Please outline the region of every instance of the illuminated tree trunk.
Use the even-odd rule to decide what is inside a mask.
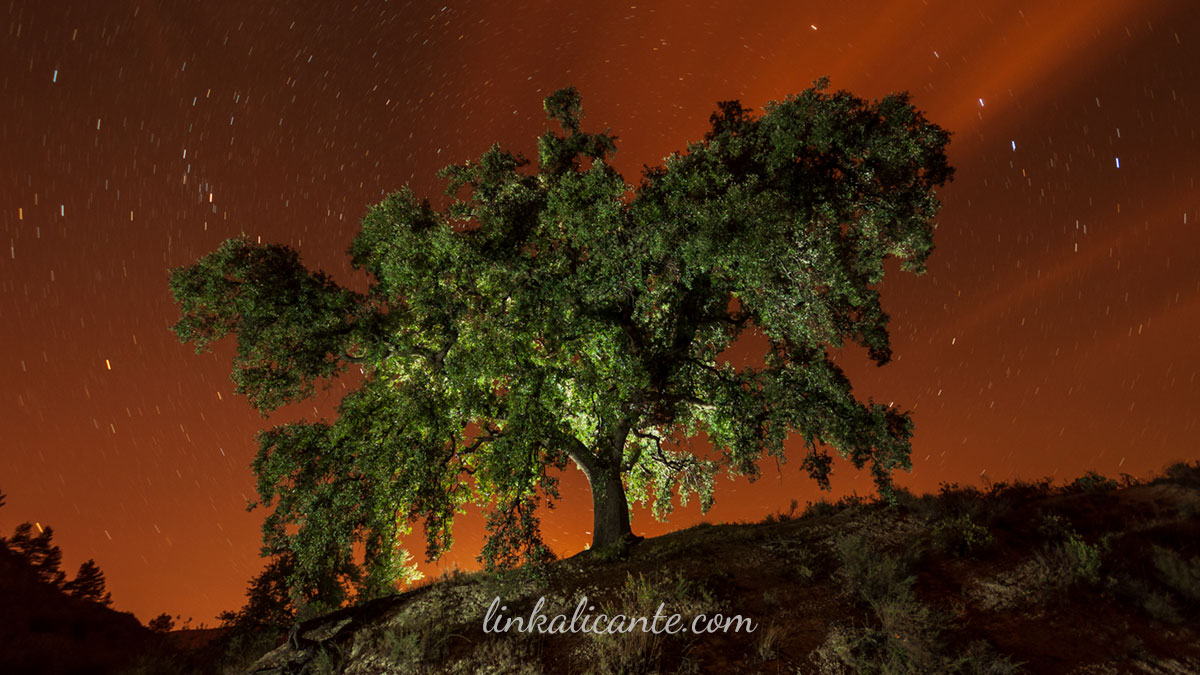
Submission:
[[[600,550],[617,545],[627,544],[635,539],[631,530],[628,502],[619,472],[614,470],[599,470],[594,476],[585,471],[590,483],[593,500],[593,511],[592,550]]]

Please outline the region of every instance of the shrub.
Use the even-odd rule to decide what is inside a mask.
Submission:
[[[799,506],[797,500],[792,499],[788,511],[779,511],[775,513],[769,514],[765,517],[764,522],[768,524],[787,522],[795,519],[798,515],[798,510]]]
[[[835,625],[827,635],[824,643],[811,653],[810,658],[820,673],[831,675],[882,673],[908,673],[916,671],[909,667],[907,653],[901,646],[889,642],[888,635],[877,629],[866,627],[861,628]]]
[[[761,632],[755,644],[755,651],[758,660],[764,662],[773,660],[779,657],[778,651],[779,643],[787,636],[787,629],[777,624],[772,623]]]
[[[1042,553],[1036,554],[1032,564],[1034,575],[1032,582],[1035,590],[1043,592],[1061,590],[1081,582],[1091,585],[1099,585],[1102,560],[1102,549],[1107,545],[1104,541],[1100,546],[1087,544],[1078,534],[1071,532],[1065,540],[1047,547]]]
[[[1070,522],[1065,518],[1056,514],[1043,514],[1037,528],[1037,532],[1043,539],[1054,542],[1065,540],[1072,535],[1073,529]]]
[[[1080,536],[1072,534],[1061,546],[1076,580],[1083,581],[1091,585],[1096,585],[1100,582],[1101,554],[1100,547],[1087,544]]]
[[[313,675],[333,675],[340,670],[342,663],[341,654],[339,648],[322,645],[307,665],[307,671]]]
[[[971,643],[951,668],[951,672],[960,673],[964,675],[1015,675],[1021,671],[1021,663],[1012,661],[1010,657],[997,653],[991,645],[984,641],[976,641]]]
[[[822,645],[812,652],[810,659],[821,673],[831,675],[888,675],[936,673],[971,675],[1014,675],[1021,672],[1020,664],[997,652],[984,641],[972,642],[961,654],[954,656],[941,653],[932,639],[922,642],[913,636],[865,627],[860,628],[837,625],[832,628]],[[925,624],[923,630],[932,630],[932,624]]]
[[[663,602],[666,606],[665,611],[682,615],[686,624],[698,614],[708,614],[718,609],[718,604],[708,590],[701,585],[679,574],[673,574],[654,580],[641,576],[629,576],[615,603],[602,605],[602,613],[611,616],[622,614],[628,617],[652,617]],[[687,639],[687,633],[671,634],[647,632],[640,629],[625,633],[588,633],[592,646],[593,672],[631,674],[658,672],[667,639]]]
[[[456,620],[447,607],[447,598],[430,595],[408,605],[394,622],[374,635],[363,635],[363,639],[369,640],[381,638],[392,669],[388,672],[408,673],[425,672],[429,664],[439,663],[449,652],[449,642]]]
[[[898,555],[881,553],[862,535],[848,535],[838,540],[837,547],[842,569],[852,591],[869,605],[874,606],[884,600],[911,597],[915,577],[909,573],[910,561]]]
[[[838,512],[837,507],[823,498],[815,502],[808,502],[806,508],[801,517],[807,518],[833,515]]]
[[[1175,593],[1181,597],[1194,602],[1200,601],[1200,557],[1194,557],[1190,560],[1185,560],[1178,552],[1156,545],[1153,549],[1152,558],[1161,580]]]
[[[1149,615],[1158,620],[1169,623],[1180,623],[1182,619],[1177,609],[1168,597],[1161,593],[1153,591],[1149,591],[1146,595],[1143,601],[1143,607]]]
[[[963,515],[982,516],[984,508],[988,506],[984,493],[977,488],[972,486],[962,487],[955,483],[941,483],[934,512],[931,514],[936,521],[946,517]]]
[[[956,557],[962,557],[985,548],[993,543],[993,538],[988,529],[975,523],[969,514],[960,516],[940,523],[934,527],[931,534],[934,547],[940,551]]]
[[[1164,472],[1165,478],[1159,480],[1165,480],[1187,486],[1194,487],[1200,487],[1200,461],[1190,463],[1186,462],[1177,462],[1167,467]]]
[[[1094,471],[1088,471],[1084,476],[1078,477],[1071,483],[1070,488],[1074,491],[1086,493],[1093,493],[1110,491],[1119,487],[1118,482]]]

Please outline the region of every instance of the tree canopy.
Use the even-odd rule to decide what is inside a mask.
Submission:
[[[342,399],[336,419],[290,423],[261,432],[254,466],[260,505],[273,508],[264,525],[265,554],[294,554],[293,585],[310,590],[331,579],[370,595],[389,591],[407,567],[398,538],[422,523],[430,558],[452,546],[454,517],[471,501],[487,508],[489,537],[482,556],[489,564],[508,565],[549,555],[539,533],[538,505],[559,498],[554,470],[576,465],[592,485],[594,549],[630,540],[629,500],[649,505],[659,517],[671,512],[674,498],[710,507],[717,472],[757,477],[762,458],[783,458],[788,437],[803,439],[802,468],[828,488],[834,450],[871,473],[884,492],[895,469],[910,467],[911,418],[898,408],[857,399],[831,352],[847,343],[861,345],[880,366],[891,358],[887,322],[878,291],[888,257],[910,272],[924,272],[939,202],[934,191],[953,175],[944,153],[949,137],[898,93],[870,103],[822,82],[800,94],[767,105],[761,117],[734,101],[720,103],[706,135],[630,184],[611,166],[615,136],[583,131],[581,97],[572,87],[547,97],[544,110],[560,126],[538,138],[536,164],[496,145],[474,160],[443,169],[452,203],[440,211],[405,187],[369,210],[349,251],[354,267],[369,274],[369,289],[359,294],[304,266],[296,250],[233,238],[191,266],[172,270],[170,286],[182,313],[173,330],[200,351],[231,333],[237,337],[232,379],[263,414],[313,394],[314,384],[358,365],[362,384]],[[725,353],[752,330],[767,347],[748,365],[731,365]],[[698,454],[680,449],[676,439],[706,435],[713,452]],[[360,566],[354,556],[356,543],[366,552]]]
[[[93,559],[90,559],[81,564],[75,578],[63,584],[63,590],[69,595],[83,599],[90,600],[108,606],[112,605],[111,593],[107,592],[105,576]]]
[[[53,527],[45,526],[35,537],[33,533],[34,525],[28,522],[24,522],[16,527],[12,536],[5,541],[5,545],[12,551],[25,560],[41,581],[60,588],[65,582],[65,573],[61,570],[62,554],[60,548],[52,543],[53,535]]]

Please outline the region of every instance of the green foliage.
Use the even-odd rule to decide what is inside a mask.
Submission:
[[[1067,519],[1060,515],[1051,513],[1047,513],[1042,515],[1041,519],[1037,527],[1037,532],[1042,538],[1052,542],[1064,540],[1072,536],[1073,532],[1072,525]]]
[[[169,287],[181,310],[181,318],[172,328],[182,342],[193,341],[199,354],[230,333],[237,335],[237,352],[232,367],[238,393],[244,394],[263,413],[312,394],[312,380],[337,374],[341,368],[338,356],[351,345],[354,314],[363,300],[356,293],[340,288],[324,273],[309,273],[300,262],[298,254],[282,245],[256,245],[246,238],[229,239],[214,252],[190,267],[172,270]]]
[[[788,435],[802,435],[808,451],[801,464],[823,488],[829,485],[833,449],[871,473],[882,492],[890,489],[893,470],[910,468],[911,418],[897,408],[858,399],[829,352],[851,342],[881,365],[891,359],[887,322],[878,291],[888,258],[919,274],[931,250],[937,190],[953,175],[944,153],[950,134],[925,119],[902,93],[870,103],[822,82],[755,115],[735,102],[721,103],[709,133],[631,186],[610,165],[616,137],[583,131],[579,92],[567,88],[545,99],[546,113],[561,127],[538,138],[537,166],[499,147],[441,172],[455,201],[441,213],[406,187],[369,210],[349,251],[353,265],[371,278],[363,295],[340,287],[322,272],[309,272],[289,248],[232,238],[193,266],[172,270],[170,288],[182,311],[174,332],[202,350],[231,333],[238,339],[232,379],[262,413],[310,396],[317,380],[332,378],[353,364],[362,369],[362,385],[341,400],[336,421],[296,422],[261,432],[255,466],[260,506],[274,508],[263,526],[266,555],[294,554],[291,583],[308,597],[336,604],[354,589],[363,598],[389,593],[410,569],[396,542],[420,522],[431,559],[451,547],[453,518],[470,502],[489,507],[489,539],[482,556],[491,567],[548,557],[533,510],[539,499],[557,500],[556,472],[573,463],[588,476],[597,503],[594,549],[629,538],[628,500],[643,502],[664,518],[677,499],[710,507],[718,468],[754,478],[763,457],[782,458]],[[766,340],[759,366],[736,367],[717,358],[751,329]],[[678,448],[670,440],[705,433],[717,451],[711,460]]]
[[[993,543],[993,538],[987,528],[975,523],[969,515],[964,514],[955,518],[943,521],[934,526],[931,532],[931,536],[934,547],[938,550],[956,557],[961,557],[969,555],[989,546]]]
[[[1102,559],[1101,547],[1096,545],[1088,545],[1079,535],[1072,535],[1060,546],[1069,567],[1077,580],[1093,585],[1099,584]]]
[[[842,565],[842,570],[852,591],[863,601],[873,607],[887,601],[911,599],[915,577],[911,573],[911,560],[903,555],[882,552],[864,535],[849,535],[837,540],[837,552]]]
[[[306,665],[306,672],[312,675],[334,675],[339,672],[342,662],[341,653],[337,648],[330,645],[321,645],[314,656]]]
[[[1087,493],[1104,492],[1119,488],[1119,483],[1115,480],[1106,477],[1093,471],[1089,471],[1084,475],[1076,478],[1072,483],[1071,488],[1077,491]]]
[[[1076,532],[1068,531],[1064,538],[1050,544],[1041,552],[1035,555],[1033,562],[1034,577],[1033,584],[1035,592],[1048,593],[1060,591],[1080,583],[1092,586],[1101,584],[1101,569],[1103,561],[1103,554],[1108,545],[1107,538],[1098,544],[1089,544]]]
[[[387,630],[384,634],[390,664],[395,672],[406,673],[431,672],[429,667],[442,661],[447,653],[451,636],[451,626],[445,605],[437,602],[424,602],[406,611],[403,622]]]

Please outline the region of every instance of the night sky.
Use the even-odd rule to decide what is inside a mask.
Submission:
[[[859,393],[914,411],[914,471],[900,482],[921,491],[942,483],[1075,476],[1087,470],[1142,476],[1197,454],[1195,405],[1200,402],[1200,12],[1193,1],[1120,0],[1017,2],[540,2],[284,2],[8,1],[0,15],[0,413],[1,533],[26,520],[53,526],[69,573],[90,557],[105,571],[116,606],[146,620],[164,611],[205,621],[242,603],[245,584],[259,569],[261,511],[247,512],[255,430],[304,415],[327,414],[345,390],[343,384],[263,420],[228,379],[232,343],[199,357],[168,331],[179,315],[167,290],[167,269],[190,263],[238,233],[299,247],[305,262],[360,290],[366,282],[344,255],[366,207],[407,183],[420,194],[441,195],[436,169],[477,155],[495,142],[530,156],[546,123],[540,101],[556,88],[574,84],[583,95],[588,130],[610,128],[619,138],[615,163],[628,179],[703,134],[716,101],[735,98],[756,110],[829,74],[833,86],[870,98],[905,89],[931,120],[955,132],[949,153],[958,175],[945,191],[928,275],[890,275],[884,286],[884,307],[892,316],[894,361],[880,370],[852,351],[841,360]],[[795,463],[768,465],[758,483],[721,481],[711,521],[753,520],[821,496]],[[570,472],[558,508],[544,515],[544,534],[560,554],[574,553],[590,538],[590,499],[580,473]],[[460,520],[457,549],[439,565],[471,566],[481,541],[479,517]],[[638,510],[634,532],[655,534],[699,520],[694,504],[663,526]],[[834,495],[870,492],[870,479],[837,465]]]

